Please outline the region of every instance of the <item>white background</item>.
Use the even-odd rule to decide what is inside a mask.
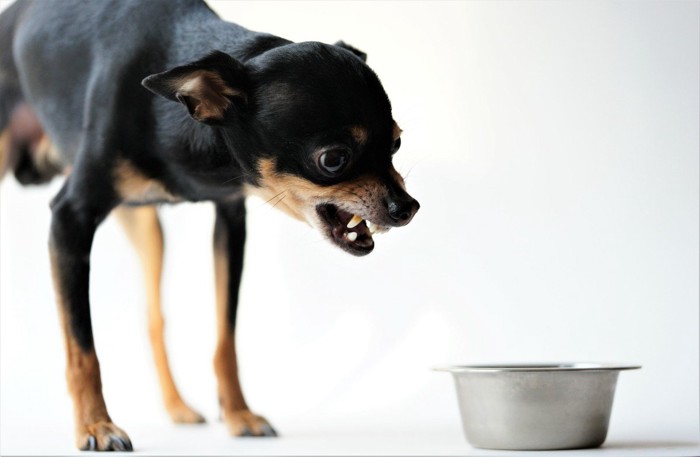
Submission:
[[[162,408],[147,337],[144,298],[138,261],[117,223],[109,218],[97,233],[92,260],[92,312],[106,400],[113,420],[130,433],[137,450],[145,453],[274,454],[489,454],[470,448],[462,438],[452,379],[429,368],[444,364],[551,361],[616,361],[643,364],[643,370],[621,373],[605,454],[697,455],[699,411],[698,289],[699,183],[698,136],[700,9],[697,2],[211,2],[224,18],[297,41],[346,41],[369,53],[369,63],[381,77],[405,136],[395,163],[422,207],[411,225],[380,237],[370,257],[353,258],[329,245],[320,236],[259,200],[249,200],[249,234],[237,334],[242,382],[249,404],[277,427],[283,437],[276,440],[231,439],[217,420],[216,388],[211,362],[215,340],[213,273],[211,249],[212,207],[205,204],[161,208],[167,242],[164,296],[168,341],[175,378],[186,400],[207,417],[210,425],[191,428],[171,426]],[[73,453],[71,404],[65,388],[63,350],[51,286],[46,245],[50,215],[47,204],[61,184],[22,189],[10,176],[0,186],[1,453]]]

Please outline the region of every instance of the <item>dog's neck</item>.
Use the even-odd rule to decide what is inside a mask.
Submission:
[[[192,9],[178,21],[171,32],[173,44],[169,49],[174,53],[168,57],[168,66],[172,67],[198,59],[215,49],[229,54],[244,63],[250,59],[270,49],[291,43],[291,41],[269,34],[252,31],[237,24],[225,21],[219,17],[204,3],[188,5]]]

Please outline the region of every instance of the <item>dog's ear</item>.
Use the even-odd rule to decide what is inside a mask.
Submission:
[[[339,41],[334,44],[339,47],[349,51],[359,58],[364,62],[368,61],[367,60],[367,54],[352,46],[342,41]]]
[[[178,101],[185,105],[193,118],[201,122],[209,124],[218,124],[224,121],[228,109],[236,102],[246,103],[247,75],[245,67],[238,61],[227,54],[219,51],[215,51],[202,59],[183,66],[177,67],[165,72],[148,76],[142,81],[142,85],[151,91],[170,100]]]

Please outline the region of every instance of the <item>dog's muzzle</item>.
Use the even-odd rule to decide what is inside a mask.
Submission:
[[[405,192],[404,194],[393,198],[387,198],[386,204],[388,217],[387,222],[392,226],[398,227],[407,225],[413,218],[420,207],[419,202]]]

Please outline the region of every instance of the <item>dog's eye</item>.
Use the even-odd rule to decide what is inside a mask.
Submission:
[[[348,160],[348,152],[342,149],[332,149],[323,152],[318,159],[319,168],[325,173],[331,176],[335,176],[341,173],[346,167]]]
[[[391,152],[392,154],[396,153],[399,149],[401,145],[401,139],[399,136],[394,142],[392,146],[392,150]]]

